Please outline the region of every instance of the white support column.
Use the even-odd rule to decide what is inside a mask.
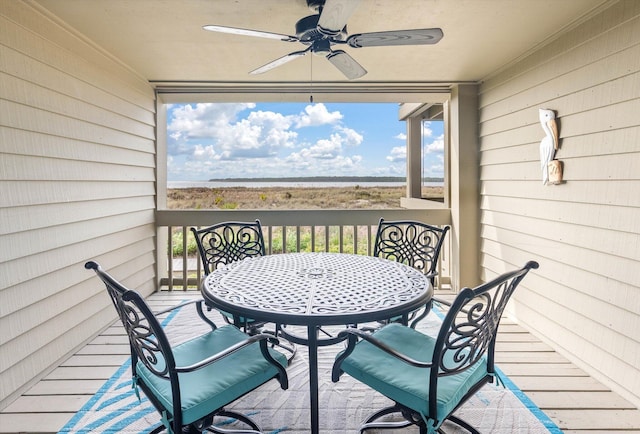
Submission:
[[[450,171],[451,190],[450,203],[452,223],[451,237],[452,247],[452,288],[457,291],[466,286],[474,286],[480,283],[480,213],[478,127],[478,90],[476,85],[459,85],[453,87],[451,96],[449,129],[450,135]]]
[[[166,105],[160,96],[156,100],[156,199],[156,209],[161,210],[166,209],[167,203],[167,154],[166,131],[167,114]],[[160,290],[160,277],[168,275],[167,250],[169,235],[166,227],[156,227],[156,290]]]
[[[406,120],[407,136],[406,162],[407,166],[406,183],[407,192],[406,190],[407,197],[420,199],[422,196],[422,152],[421,148],[422,144],[422,119],[418,117],[408,117]]]

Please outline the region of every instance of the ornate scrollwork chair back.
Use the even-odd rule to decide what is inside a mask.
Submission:
[[[274,338],[269,335],[258,335],[250,336],[229,325],[218,327],[203,311],[203,299],[193,300],[154,314],[140,294],[125,287],[106,272],[94,260],[85,263],[85,268],[94,270],[104,284],[127,334],[130,343],[132,376],[135,389],[140,388],[161,415],[161,423],[151,433],[158,433],[165,429],[170,433],[198,433],[207,430],[214,432],[226,432],[214,427],[214,417],[234,418],[250,427],[251,432],[260,432],[259,426],[245,415],[236,412],[225,410],[225,406],[270,380],[276,378],[284,390],[288,387],[288,379],[285,369],[288,360],[281,354],[270,350],[266,342]],[[173,346],[157,316],[190,306],[194,305],[198,316],[205,325],[205,331]]]
[[[228,264],[248,257],[265,256],[265,244],[260,221],[256,220],[255,222],[223,222],[202,229],[190,228],[195,238],[205,273],[209,274],[222,264]]]
[[[438,262],[446,235],[450,227],[446,226],[442,228],[430,225],[422,222],[409,220],[401,221],[385,221],[382,217],[378,225],[374,243],[373,256],[379,257],[403,263],[421,271],[427,276],[434,287],[436,282]],[[425,317],[431,309],[430,302],[421,313],[416,312],[410,318],[414,328],[419,321]],[[397,321],[397,317],[390,320]]]
[[[231,221],[218,223],[202,229],[190,228],[195,238],[196,243],[203,266],[205,274],[209,274],[221,266],[250,257],[265,256],[265,244],[260,221],[256,220],[252,222]],[[228,312],[222,312],[226,320],[232,320],[238,326],[249,332],[257,333],[264,324],[249,318],[233,318]]]
[[[393,322],[372,334],[354,328],[340,332],[349,339],[347,349],[336,357],[332,375],[334,383],[345,372],[393,400],[395,404],[371,415],[362,425],[361,431],[374,428],[394,428],[417,425],[422,433],[442,432],[440,427],[446,419],[475,434],[479,432],[466,422],[452,414],[465,402],[486,384],[492,382],[495,376],[494,355],[498,327],[506,305],[516,288],[529,271],[538,268],[537,262],[531,261],[520,269],[505,273],[489,282],[474,288],[465,288],[458,294],[447,313],[435,338],[403,325]],[[393,413],[400,413],[405,420],[391,424],[377,419]]]
[[[257,219],[253,222],[230,221],[218,223],[205,228],[197,229],[193,227],[190,229],[194,236],[205,273],[209,274],[221,266],[247,258],[264,256],[267,251],[260,221]],[[221,312],[226,321],[234,324],[250,334],[262,332],[265,323],[252,318],[240,317],[235,317],[227,312]],[[282,341],[278,346],[287,353],[289,362],[294,357],[297,350],[294,345]]]
[[[141,296],[136,292],[125,288],[112,278],[107,278],[106,274],[100,275],[104,283],[128,337],[130,343],[132,363],[134,370],[139,360],[148,370],[161,377],[169,379],[169,373],[175,369],[175,362],[166,335],[160,331],[162,327]],[[104,273],[95,262],[88,262],[86,267]],[[215,324],[211,324],[212,328],[215,328]]]
[[[424,272],[431,280],[435,284],[436,271],[441,250],[449,226],[441,228],[417,221],[385,221],[382,217],[379,222],[375,239],[373,255],[406,264]]]

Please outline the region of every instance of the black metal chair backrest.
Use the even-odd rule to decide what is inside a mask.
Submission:
[[[97,263],[91,261],[85,264],[85,268],[94,270],[98,276],[104,283],[127,334],[131,348],[132,368],[135,374],[136,363],[140,361],[153,373],[164,378],[170,379],[170,373],[175,367],[175,362],[168,339],[156,317],[140,294],[123,286],[100,267]]]
[[[105,271],[96,262],[90,261],[85,264],[85,268],[94,270],[98,276],[104,283],[128,337],[130,343],[132,378],[138,378],[137,365],[140,361],[152,374],[170,381],[171,385],[172,401],[174,405],[172,412],[175,416],[174,421],[178,427],[182,425],[181,398],[178,374],[176,370],[176,362],[167,337],[158,320],[140,294],[123,286]],[[156,408],[161,408],[154,396],[143,387],[145,394],[153,403]]]
[[[494,354],[498,327],[505,308],[514,291],[521,281],[530,270],[538,268],[538,263],[530,260],[523,268],[503,274],[493,280],[475,288],[463,288],[452,304],[443,321],[436,342],[432,360],[434,365],[438,365],[439,369],[431,369],[430,376],[430,390],[437,391],[437,382],[440,377],[458,374],[472,367],[486,355],[487,373],[494,374]],[[436,414],[437,394],[432,392],[429,399],[430,414]]]
[[[374,243],[373,256],[379,257],[403,263],[422,271],[430,277],[431,283],[435,285],[435,277],[438,261],[443,243],[449,226],[441,228],[417,221],[386,221],[380,218]]]
[[[212,273],[219,265],[228,264],[248,257],[265,256],[265,243],[260,222],[260,220],[253,222],[224,222],[200,229],[190,228],[195,238],[206,275]]]

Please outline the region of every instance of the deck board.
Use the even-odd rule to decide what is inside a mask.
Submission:
[[[559,409],[549,409],[544,411],[561,429],[582,430],[589,430],[596,429],[609,431],[636,429],[640,428],[640,411],[636,409],[634,410],[608,410],[592,409],[588,411],[584,409],[569,410]]]
[[[75,412],[47,413],[6,413],[4,410],[0,415],[0,432],[4,434],[26,433],[33,434],[56,434],[60,428],[62,428],[75,414]]]
[[[122,334],[101,335],[97,337],[92,341],[91,341],[89,345],[110,345],[114,344],[119,345],[129,345],[128,337],[124,333],[120,333]]]
[[[574,365],[567,363],[548,363],[544,364],[536,363],[499,363],[499,369],[509,376],[517,376],[546,377],[550,376],[579,377],[588,377],[588,374]]]
[[[504,363],[527,363],[531,364],[535,363],[542,364],[563,364],[561,363],[569,364],[568,360],[557,353],[553,352],[508,352],[498,351],[496,348],[495,357],[496,362],[499,366]]]
[[[116,355],[78,355],[76,354],[61,364],[61,366],[114,366],[119,367],[128,359],[129,355],[124,355],[120,354]]]
[[[629,402],[613,392],[608,391],[532,391],[526,393],[533,401],[542,402],[544,406],[543,411],[545,408],[564,409],[620,409],[633,410],[634,406]]]
[[[640,410],[598,382],[547,346],[520,326],[505,318],[500,327],[496,356],[498,367],[539,407],[567,434],[596,434],[601,433],[640,434]],[[126,337],[121,326],[116,323],[105,330],[0,413],[0,433],[56,433],[75,413],[129,357]],[[200,296],[196,291],[187,292],[157,293],[150,297],[150,304],[157,310],[176,304],[180,301]]]
[[[549,345],[539,341],[532,341],[520,342],[510,341],[506,342],[497,342],[496,347],[496,352],[540,352],[553,353],[553,349]]]
[[[58,394],[46,396],[40,395],[31,396],[23,395],[5,409],[6,412],[21,413],[44,413],[53,412],[57,413],[62,412],[75,412],[79,411],[92,395],[70,395],[66,396],[62,400]]]
[[[522,390],[526,392],[535,391],[610,391],[607,387],[590,377],[578,377],[548,376],[541,377],[523,376],[508,376]]]
[[[92,395],[104,384],[104,380],[86,380],[66,379],[64,380],[42,380],[24,394],[28,396],[41,395]]]
[[[127,343],[126,345],[120,344],[106,344],[102,345],[90,344],[85,346],[76,353],[79,355],[121,355],[130,355],[130,347]]]
[[[44,378],[48,380],[83,379],[98,379],[107,380],[115,373],[118,367],[112,366],[93,366],[89,367],[85,366],[71,366],[67,367],[58,367]]]

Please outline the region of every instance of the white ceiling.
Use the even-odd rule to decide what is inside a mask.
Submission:
[[[433,83],[472,82],[479,81],[578,23],[610,0],[363,0],[348,21],[348,34],[390,30],[441,27],[445,37],[436,45],[392,47],[343,48],[367,70],[369,74],[351,83],[323,57],[307,55],[261,75],[248,75],[250,71],[288,53],[306,47],[299,43],[202,31],[202,25],[211,24],[246,28],[285,34],[295,34],[294,24],[297,20],[312,13],[303,0],[33,0],[146,78],[153,82],[259,83],[284,84],[329,82],[339,85],[387,83],[398,84],[410,82]]]

